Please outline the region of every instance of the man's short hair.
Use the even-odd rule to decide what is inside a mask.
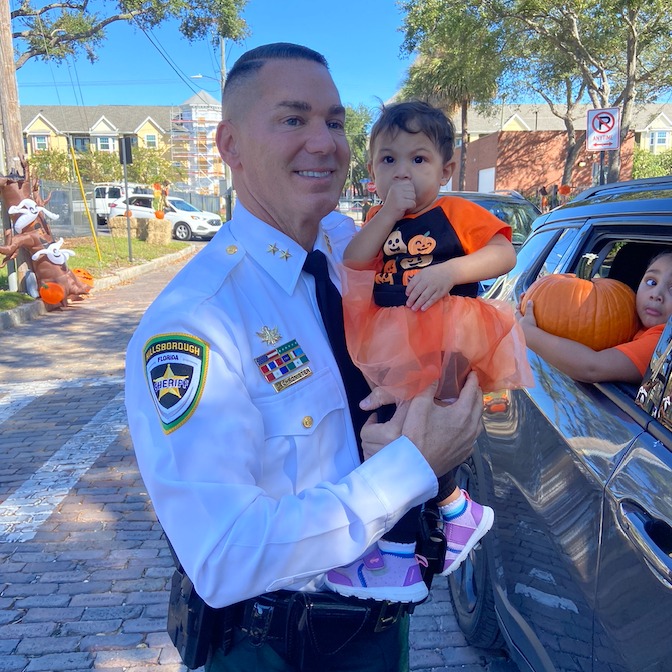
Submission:
[[[393,137],[401,131],[413,134],[423,133],[432,141],[442,156],[444,163],[448,163],[453,157],[455,134],[454,126],[451,120],[439,109],[424,101],[412,100],[381,107],[381,112],[379,117],[372,127],[370,139],[370,155],[372,156],[374,144],[379,136],[384,133],[389,133]]]
[[[274,60],[305,60],[315,62],[329,69],[326,58],[320,53],[302,45],[281,42],[262,45],[250,50],[241,55],[227,74],[225,85],[222,94],[222,103],[224,111],[242,85],[258,72],[267,61]]]

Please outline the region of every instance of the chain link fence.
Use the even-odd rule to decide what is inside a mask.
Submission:
[[[48,180],[40,180],[40,196],[48,202],[45,207],[51,212],[58,215],[58,219],[50,219],[49,224],[55,238],[62,237],[77,237],[93,235],[91,221],[97,227],[98,216],[94,194],[95,185],[91,183],[83,183],[84,195],[77,183],[67,183]],[[170,190],[170,195],[184,199],[199,209],[219,214],[221,209],[219,196],[217,196]],[[87,207],[91,218],[90,222],[87,213]]]

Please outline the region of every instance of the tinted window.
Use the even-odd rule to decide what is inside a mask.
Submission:
[[[200,212],[200,210],[184,200],[175,198],[171,198],[168,203],[173,206],[177,210],[185,211],[190,212]]]
[[[143,197],[137,198],[131,198],[130,201],[131,205],[149,208],[151,208],[151,199]]]

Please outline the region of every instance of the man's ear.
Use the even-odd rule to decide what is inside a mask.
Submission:
[[[240,163],[236,129],[232,122],[227,120],[219,123],[216,134],[216,140],[218,149],[223,161],[232,168],[238,167]]]
[[[451,178],[453,174],[456,165],[454,161],[450,161],[444,165],[442,175],[441,184],[445,186]]]

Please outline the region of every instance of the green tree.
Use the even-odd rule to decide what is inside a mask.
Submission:
[[[633,179],[665,176],[672,175],[672,149],[658,154],[653,154],[647,150],[636,147],[633,159]]]
[[[119,154],[92,150],[77,154],[77,162],[81,177],[84,182],[120,182],[123,176],[123,170],[119,160]]]
[[[367,149],[368,143],[368,133],[372,119],[371,110],[362,104],[355,108],[349,105],[346,108],[345,131],[351,151],[350,169],[345,188],[353,187],[353,192],[361,197],[365,192],[361,181],[369,177],[367,165],[368,157]]]
[[[184,176],[182,171],[176,167],[166,155],[166,152],[156,149],[152,149],[141,147],[134,147],[132,154],[133,162],[127,166],[127,172],[128,180],[142,184],[149,185],[156,183],[162,184],[166,181],[172,183],[182,180]]]
[[[83,52],[92,63],[96,60],[96,50],[105,39],[105,30],[110,24],[120,21],[131,22],[141,30],[153,29],[169,19],[178,19],[181,33],[191,41],[213,35],[238,40],[248,35],[247,25],[240,15],[248,0],[122,0],[97,3],[94,11],[89,0],[69,0],[65,2],[58,0],[37,3],[32,0],[20,0],[11,14],[14,44],[17,52],[15,64],[17,70],[31,58],[60,62],[71,56],[76,56]]]
[[[491,25],[502,26],[513,43],[529,42],[522,56],[540,51],[554,78],[558,81],[568,74],[580,76],[588,97],[595,108],[617,107],[621,109],[621,139],[622,143],[631,129],[635,104],[654,101],[672,86],[672,52],[669,47],[672,28],[672,16],[668,0],[575,0],[559,4],[552,0],[482,0]],[[618,180],[620,169],[620,152],[609,152],[609,183]]]
[[[487,103],[493,100],[497,92],[497,82],[505,68],[506,62],[502,48],[500,32],[485,21],[476,4],[466,5],[455,0],[405,0],[401,5],[406,14],[404,23],[405,37],[402,50],[408,53],[416,52],[418,57],[410,69],[401,93],[403,97],[421,97],[442,108],[451,116],[458,108],[461,113],[461,156],[459,176],[459,190],[465,188],[468,141],[468,108],[475,103]]]
[[[31,171],[31,175],[40,179],[63,182],[68,182],[71,178],[71,168],[72,162],[69,153],[61,150],[50,149],[36,152],[29,158],[29,164]]]
[[[580,114],[585,114],[582,109],[586,99],[586,86],[574,63],[546,39],[520,31],[516,22],[506,22],[501,25],[502,30],[506,35],[506,48],[510,56],[510,65],[500,80],[500,95],[504,98],[517,99],[522,91],[527,91],[545,102],[553,115],[560,119],[565,127],[567,139],[567,150],[563,171],[562,184],[571,184],[573,171],[580,151],[583,145],[576,129],[576,123]]]

